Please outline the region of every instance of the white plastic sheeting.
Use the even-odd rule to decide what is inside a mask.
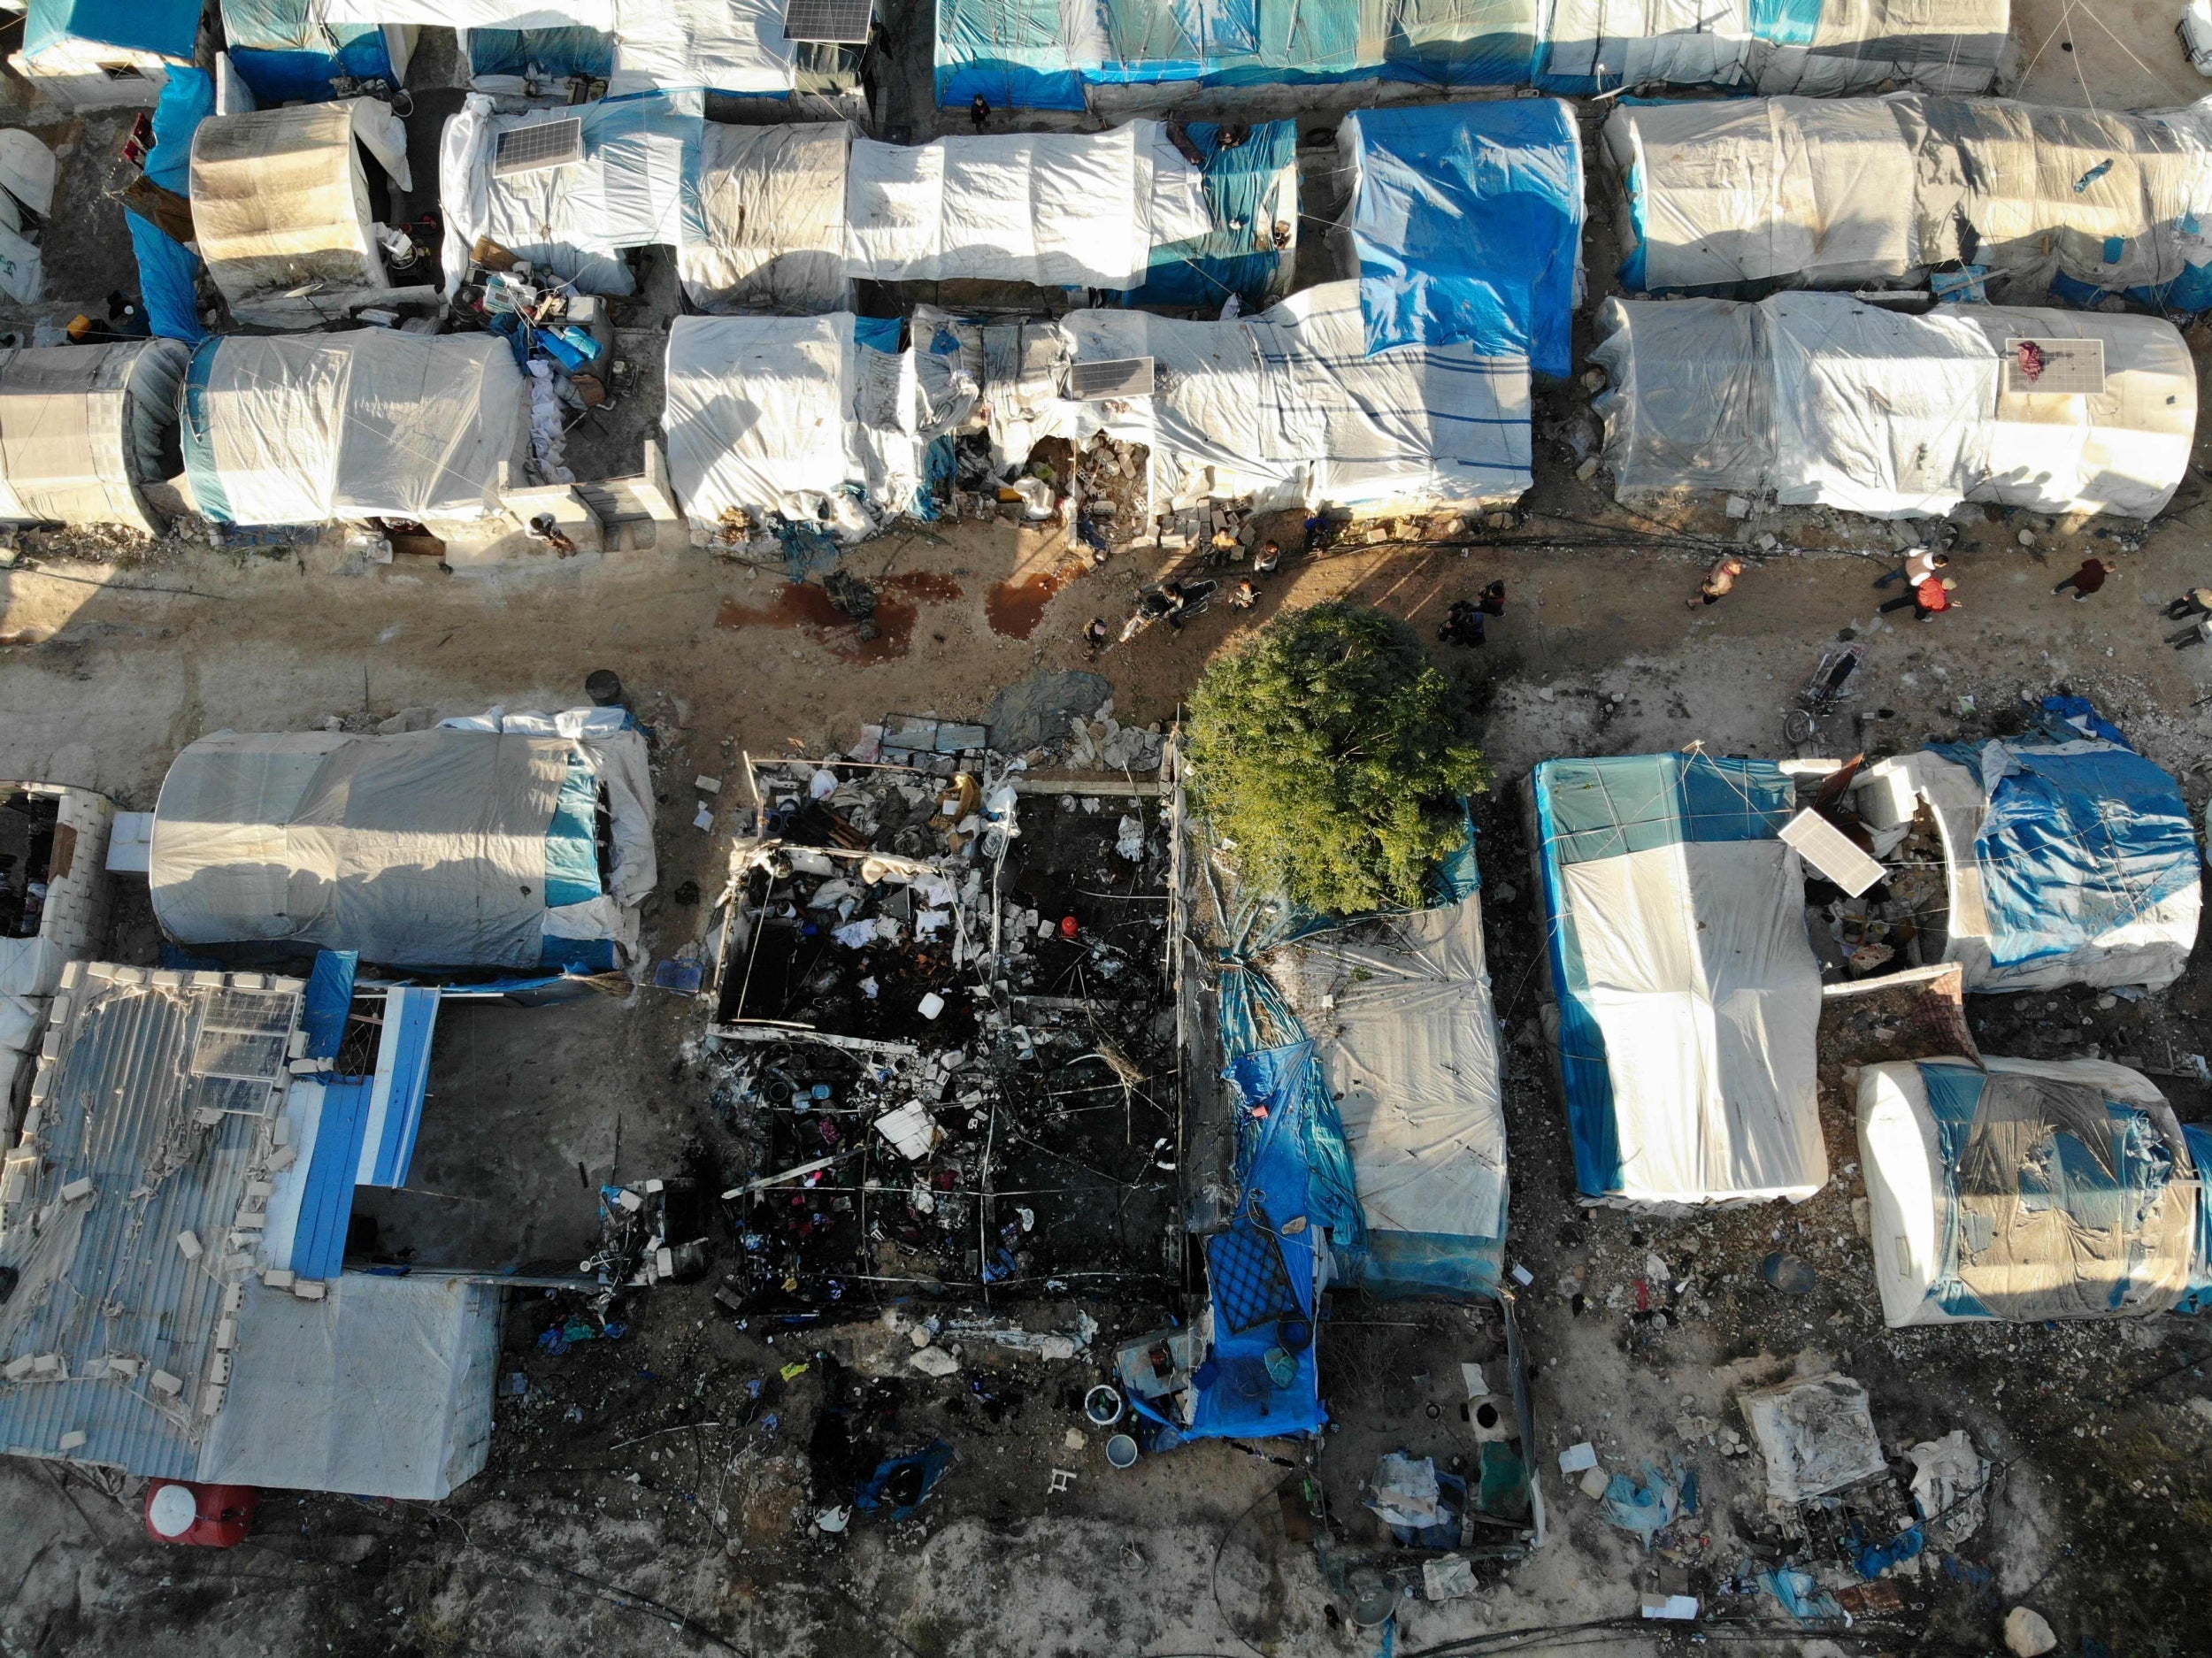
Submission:
[[[1886,1323],[1893,1328],[2001,1317],[2024,1320],[2157,1313],[2174,1306],[2189,1289],[2201,1178],[2171,1108],[2149,1079],[2121,1065],[2093,1060],[2045,1062],[1990,1057],[1966,1082],[1978,1095],[1967,1119],[1947,1125],[1932,1108],[1923,1063],[1900,1062],[1865,1066],[1857,1083],[1858,1137],[1869,1193],[1871,1254]],[[2104,1101],[2139,1109],[2149,1125],[2149,1145],[2117,1134]],[[1973,1071],[1966,1060],[1937,1060],[1924,1065]],[[2063,1153],[2053,1142],[2062,1133],[2070,1144]]]
[[[166,453],[176,423],[176,392],[190,353],[179,341],[153,339],[102,345],[22,349],[0,354],[0,520],[79,524],[116,523],[156,534],[160,527],[140,491],[140,485],[165,480],[173,462]]]
[[[617,0],[320,0],[325,19],[334,23],[413,25],[457,28],[532,29],[587,27],[610,33],[616,27]]]
[[[1825,1184],[1827,1164],[1817,1117],[1815,1071],[1820,1001],[1819,971],[1803,928],[1802,867],[1797,852],[1778,840],[1678,843],[1564,865],[1558,877],[1578,936],[1589,1005],[1609,1054],[1618,1140],[1618,1200],[1640,1203],[1804,1200]]]
[[[1079,442],[1099,431],[1150,446],[1152,505],[1251,495],[1266,506],[1333,504],[1413,511],[1476,504],[1516,496],[1530,486],[1529,372],[1525,359],[1479,357],[1469,346],[1404,346],[1368,354],[1357,282],[1343,281],[1310,288],[1255,316],[1220,322],[1179,321],[1129,310],[1073,311],[1061,320],[1073,362],[1153,356],[1157,380],[1151,397],[1066,404],[1058,419]]]
[[[1942,962],[1962,963],[1967,990],[2039,991],[2074,985],[2098,986],[2139,985],[2162,989],[2180,976],[2196,940],[2202,903],[2201,886],[2193,881],[2149,905],[2139,914],[2099,933],[2085,948],[1996,968],[1991,945],[1999,930],[1989,911],[1977,844],[1987,815],[1989,796],[1967,767],[1923,749],[1882,761],[1868,769],[1858,792],[1863,811],[1878,828],[1886,817],[1905,818],[1880,806],[1896,789],[1928,804],[1944,848],[1947,908]],[[2078,855],[2086,862],[2095,856],[2085,847]]]
[[[657,89],[701,88],[729,95],[788,95],[795,86],[794,43],[784,37],[783,0],[613,0],[615,58],[607,88],[610,97]]]
[[[304,327],[343,315],[349,304],[389,286],[377,242],[359,148],[373,155],[402,188],[412,188],[404,129],[388,104],[370,98],[263,110],[204,119],[193,134],[190,193],[196,244],[212,280],[241,322],[282,327]]]
[[[248,1281],[223,1408],[201,1447],[196,1478],[210,1482],[424,1501],[442,1500],[483,1467],[489,1447],[502,1319],[500,1290],[459,1278],[419,1272],[404,1278],[349,1272],[329,1282],[323,1300],[311,1301]]]
[[[1622,492],[1686,487],[1772,495],[1781,505],[1820,504],[1879,517],[1940,516],[1967,500],[2055,513],[2108,511],[2148,518],[2163,509],[2185,473],[2197,413],[2193,363],[2177,331],[2162,319],[1970,305],[1908,316],[1835,295],[1786,292],[1754,305],[1720,300],[1607,301],[1600,314],[1594,357],[1612,382],[1594,404],[1607,420],[1606,462]],[[2106,379],[2102,395],[2006,391],[2010,342],[2023,338],[2102,341]]]
[[[688,239],[678,250],[679,268],[687,296],[700,309],[818,312],[849,308],[851,291],[845,255],[847,157],[854,131],[849,123],[833,123],[752,127],[709,122],[704,130],[700,159],[700,209],[705,235]]]
[[[856,140],[849,164],[847,195],[849,269],[855,279],[926,281],[968,278],[1121,289],[1139,285],[1150,258],[1154,123],[1132,123],[1099,134],[1030,134],[944,139],[915,147]]]
[[[710,526],[733,510],[759,521],[772,513],[810,522],[826,514],[841,533],[866,527],[850,516],[862,503],[880,512],[902,512],[911,503],[918,473],[912,354],[874,351],[856,345],[851,313],[807,318],[752,317],[679,318],[669,331],[664,418],[671,482],[688,519]]]
[[[184,430],[189,481],[201,510],[239,524],[315,524],[340,518],[472,519],[495,514],[499,465],[510,461],[518,481],[526,438],[523,383],[507,342],[487,334],[426,336],[369,328],[339,334],[271,338],[228,336],[201,348],[212,360],[196,365],[186,401]]]
[[[1762,7],[1753,0],[1548,0],[1542,10],[1542,77],[1552,82],[1588,76],[1609,88],[1653,84],[1750,86],[1762,92],[1832,96],[1900,81],[1935,93],[1970,93],[1987,89],[1998,69],[2010,25],[2007,0],[1868,0],[1810,8],[1818,18],[1795,43],[1786,39],[1808,7]]]

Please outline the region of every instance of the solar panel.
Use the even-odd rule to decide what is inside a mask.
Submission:
[[[1155,388],[1155,358],[1148,357],[1076,363],[1071,365],[1071,395],[1079,401],[1150,395]]]
[[[527,125],[499,133],[492,168],[493,177],[503,177],[582,162],[584,156],[580,119],[573,117]]]
[[[2096,339],[2010,338],[2007,339],[2003,389],[2009,395],[2102,395],[2107,388],[2103,340]]]
[[[864,44],[868,41],[872,13],[872,0],[786,0],[784,38],[789,41]]]

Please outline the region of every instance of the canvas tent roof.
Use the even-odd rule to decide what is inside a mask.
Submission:
[[[332,97],[334,80],[380,81],[396,88],[403,83],[412,42],[412,31],[395,22],[340,22],[330,19],[325,0],[220,0],[226,55],[258,105],[270,106],[297,100],[319,101]]]
[[[190,354],[178,342],[156,339],[98,345],[21,349],[0,353],[0,519],[23,522],[119,523],[153,533],[159,528],[140,490],[143,484],[165,480],[173,473],[177,391]]]
[[[1708,299],[1650,302],[1609,300],[1601,310],[1593,358],[1607,371],[1611,385],[1593,404],[1606,420],[1605,462],[1622,492],[1693,487],[1756,495],[1770,489],[1783,505],[1820,504],[1878,517],[1939,516],[1968,501],[2055,512],[2108,511],[2149,518],[2163,508],[2185,475],[2196,421],[2194,365],[2177,331],[2162,319],[1962,304],[1909,316],[1831,294],[1781,293],[1756,304]],[[2016,389],[2032,382],[2013,371],[2024,339],[2047,357],[2071,341],[2091,342],[2101,393]]]
[[[703,128],[698,164],[701,234],[678,247],[678,265],[687,297],[702,311],[750,310],[813,313],[849,308],[851,290],[846,256],[847,165],[854,130],[848,122],[755,127],[709,122]]]
[[[2201,903],[2201,856],[2179,784],[2169,772],[2123,744],[2086,739],[2078,741],[1942,745],[1869,767],[1859,798],[1880,800],[1893,783],[1929,805],[1945,848],[1947,937],[1941,959],[1962,963],[1969,991],[2039,991],[2067,985],[2166,986],[2180,975],[2195,940]]]
[[[188,946],[272,940],[350,951],[389,967],[533,967],[565,956],[567,940],[604,940],[634,949],[639,906],[657,879],[651,842],[652,796],[641,736],[615,710],[577,710],[556,716],[500,713],[426,731],[373,737],[325,731],[274,734],[217,733],[188,746],[165,777],[154,814],[150,880],[155,914],[167,936]],[[603,880],[594,848],[595,809],[603,796],[611,814],[616,858]]]
[[[2133,112],[2049,107],[2008,101],[1908,96],[1830,101],[1790,97],[1737,102],[1623,104],[1604,126],[1605,151],[1626,193],[1632,238],[1622,276],[1631,290],[1681,290],[1923,284],[1931,267],[1962,262],[1988,269],[1992,296],[2014,305],[2127,293],[2163,309],[2200,310],[2212,304],[2212,252],[2197,228],[2212,211],[2212,98],[2179,110]]]
[[[2104,1061],[2039,1062],[1991,1057],[1980,1067],[1959,1058],[1867,1065],[1858,1078],[1858,1134],[1870,1195],[1872,1253],[1886,1320],[1892,1328],[1981,1319],[2021,1321],[2147,1315],[2172,1309],[2189,1293],[2203,1265],[2197,1237],[2204,1192],[2187,1139],[2161,1093],[2139,1073]]]
[[[1710,84],[1828,96],[1897,81],[1952,95],[1987,90],[1995,76],[2009,29],[2008,0],[1722,0],[1718,4],[1675,0],[1331,0],[1302,5],[1285,0],[1204,0],[1172,7],[1156,0],[945,0],[937,7],[936,86],[941,105],[963,106],[979,92],[995,107],[1081,110],[1093,88],[1198,81],[1218,85],[1291,84],[1379,78],[1447,87],[1535,85],[1562,94],[1586,94],[1652,83]]]
[[[1563,1080],[1578,1187],[1586,1198],[1628,1203],[1693,1203],[1809,1197],[1825,1182],[1827,1170],[1816,1101],[1815,1056],[1821,995],[1819,971],[1806,932],[1800,856],[1777,837],[1795,810],[1793,786],[1773,763],[1693,753],[1543,761],[1531,777],[1535,861],[1545,910],[1553,1006],[1546,1010]]]
[[[781,0],[323,0],[326,16],[333,22],[428,25],[469,32],[593,30],[611,39],[608,94],[616,98],[643,92],[696,89],[738,95],[782,96],[795,86],[794,43],[784,38]]]
[[[215,521],[244,524],[318,524],[338,518],[388,516],[417,520],[477,518],[494,512],[501,463],[519,464],[527,448],[523,381],[506,342],[488,334],[425,336],[374,327],[341,334],[280,337],[224,336],[196,347],[186,380],[180,425],[188,482],[198,510]]]
[[[303,327],[343,316],[348,305],[388,287],[356,141],[383,165],[403,189],[411,188],[404,128],[387,103],[362,98],[262,110],[202,119],[193,135],[189,195],[198,250],[238,321],[281,327]]]

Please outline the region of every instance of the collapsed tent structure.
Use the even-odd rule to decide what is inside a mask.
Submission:
[[[397,22],[333,19],[328,0],[220,0],[226,50],[233,65],[257,104],[265,106],[298,101],[317,102],[372,89],[395,90],[403,86],[418,32],[416,27]],[[442,6],[436,22],[450,24],[454,8]]]
[[[1872,1256],[1886,1321],[1892,1328],[1985,1319],[2016,1321],[2142,1316],[2194,1305],[2212,1285],[2204,1244],[2201,1155],[2212,1135],[2185,1132],[2161,1093],[2139,1073],[2104,1061],[1936,1060],[1867,1065],[1858,1078],[1858,1135],[1871,1207]]]
[[[111,902],[106,860],[116,814],[111,800],[91,790],[52,783],[9,782],[0,787],[0,1126],[12,1131],[25,1095],[26,1069],[40,1053],[46,1034],[50,1002],[70,963],[85,960],[102,948]]]
[[[1874,764],[1855,782],[1855,797],[1862,819],[1878,831],[1932,817],[1943,852],[1944,901],[1939,912],[1916,917],[1924,960],[1960,963],[1968,991],[2044,991],[2067,985],[2167,986],[2180,976],[2195,941],[2201,904],[2201,856],[2178,780],[2124,743],[2085,735],[2063,740],[1943,744]]]
[[[1282,2],[1164,7],[1151,0],[1114,0],[1102,7],[1048,0],[945,0],[937,7],[936,88],[940,104],[958,107],[980,94],[996,107],[1079,110],[1124,87],[1248,86],[1387,80],[1448,87],[1534,85],[1562,94],[1590,94],[1648,84],[1715,85],[1829,96],[1901,81],[1931,92],[1962,94],[1988,90],[1998,70],[2010,24],[2008,0],[1798,0],[1785,6],[1731,0],[1716,6],[1647,0],[1626,5],[1599,0],[1338,0],[1302,7]]]
[[[403,189],[411,188],[404,128],[390,105],[376,99],[357,98],[210,117],[199,122],[191,140],[190,209],[199,254],[238,322],[296,329],[333,320],[389,286],[369,205],[362,152],[373,157]]]
[[[176,407],[178,392],[190,356],[186,347],[172,340],[152,339],[98,345],[19,349],[0,352],[0,522],[119,525],[156,535],[162,528],[143,492],[146,486],[166,481],[181,470]]]
[[[2197,418],[2194,365],[2177,331],[2163,319],[1965,305],[1911,316],[1832,294],[1783,293],[1755,304],[1710,299],[1604,303],[1593,356],[1611,382],[1593,405],[1606,421],[1604,459],[1620,492],[1687,487],[1770,495],[1780,505],[1824,505],[1878,517],[1938,516],[1967,501],[2055,513],[2109,511],[2147,518],[2162,510],[2185,477]]]
[[[218,523],[296,525],[386,516],[412,520],[479,518],[495,514],[503,465],[519,483],[528,433],[523,381],[507,342],[489,334],[423,335],[369,327],[348,333],[288,337],[226,336],[206,341],[193,354],[182,392],[180,427],[187,480],[196,510]]]
[[[352,961],[323,959],[310,979],[73,963],[62,975],[22,1131],[0,1177],[0,1257],[15,1291],[0,1309],[0,1441],[14,1453],[115,1468],[133,1475],[435,1501],[482,1468],[488,1445],[503,1299],[495,1279],[418,1268],[400,1276],[342,1269],[356,1186],[403,1184],[423,1102],[439,990],[397,986],[358,993],[372,1012],[357,1013]],[[374,1023],[379,1035],[365,1044],[348,1032]],[[102,1316],[81,1316],[90,1294]]]
[[[1829,102],[1793,97],[1735,102],[1624,104],[1606,120],[1603,150],[1625,196],[1630,242],[1621,276],[1631,291],[1701,291],[1748,298],[1774,287],[1926,286],[1932,269],[1962,267],[1989,296],[2008,304],[2090,303],[2116,293],[2165,311],[2200,311],[2212,305],[2212,245],[2202,231],[2212,212],[2212,99],[2175,111],[2125,112],[1909,96]]]
[[[326,731],[262,735],[219,733],[188,746],[165,777],[153,817],[150,879],[154,913],[167,937],[187,947],[260,944],[348,950],[390,968],[507,968],[592,972],[634,964],[641,906],[657,877],[652,839],[654,803],[643,737],[621,710],[576,709],[553,715],[493,712],[423,731],[375,737]]]
[[[20,49],[10,55],[8,64],[42,94],[65,107],[77,110],[151,105],[159,96],[172,66],[189,66],[196,59],[203,0],[27,0]]]
[[[1805,929],[1802,864],[1779,832],[1795,812],[1794,786],[1774,763],[1690,753],[1541,762],[1528,782],[1533,856],[1546,925],[1550,993],[1542,1015],[1567,1101],[1578,1189],[1587,1201],[1619,1203],[1698,1203],[1809,1198],[1824,1184],[1828,1169],[1816,1107],[1815,1063],[1821,978]]]

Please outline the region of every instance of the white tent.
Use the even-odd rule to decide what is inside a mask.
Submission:
[[[20,349],[0,354],[0,520],[22,523],[120,524],[155,535],[161,527],[142,494],[143,485],[167,480],[176,471],[176,395],[190,352],[181,342],[163,338],[101,345]]]
[[[858,534],[879,514],[904,512],[913,502],[919,466],[912,353],[879,351],[856,343],[854,316],[843,312],[818,317],[687,317],[676,319],[668,336],[664,420],[671,481],[685,514],[693,524],[711,526],[733,510],[757,520],[775,513],[810,522],[826,515],[840,533]]]
[[[528,433],[524,384],[507,342],[488,334],[426,336],[367,327],[336,334],[282,337],[225,336],[202,346],[185,389],[181,428],[188,485],[199,511],[223,523],[291,525],[384,516],[411,519],[472,519],[496,514],[503,463],[521,483]]]
[[[1999,69],[2009,30],[2008,0],[1847,0],[1768,7],[1749,0],[1545,0],[1540,8],[1540,79],[1562,89],[1630,89],[1652,84],[1746,86],[1764,92],[1832,96],[1897,82],[1942,94],[1986,90]],[[1586,88],[1569,85],[1585,77],[1594,83]]]
[[[403,126],[388,104],[365,97],[213,116],[201,121],[193,136],[189,196],[197,249],[239,322],[277,327],[307,327],[343,316],[349,307],[389,288],[370,211],[361,150],[367,150],[403,188],[412,188]]]
[[[1594,405],[1606,419],[1605,462],[1621,492],[1688,487],[1772,495],[1781,505],[1824,505],[1879,517],[1940,515],[1968,500],[2055,513],[2108,511],[2148,518],[2162,509],[2185,474],[2196,420],[2194,365],[2177,329],[2160,318],[1967,305],[1910,316],[1830,294],[1784,293],[1755,304],[1701,299],[1655,302],[1609,300],[1600,311],[1594,357],[1611,382]]]
[[[155,810],[149,881],[156,916],[167,936],[188,946],[272,940],[351,951],[388,967],[535,967],[564,953],[565,940],[611,940],[623,955],[635,950],[639,908],[657,878],[652,842],[653,797],[643,739],[618,710],[574,710],[554,716],[495,711],[429,730],[375,737],[326,731],[266,734],[217,733],[188,746],[165,777]],[[596,815],[607,811],[613,847],[609,868],[599,867]]]
[[[613,51],[609,96],[692,88],[738,95],[783,96],[795,87],[794,43],[783,36],[784,8],[779,0],[323,0],[329,21],[442,26],[463,31],[588,28],[612,37]]]
[[[2139,1072],[2107,1062],[1944,1059],[1867,1065],[1858,1078],[1858,1135],[1870,1205],[1870,1236],[1885,1318],[1891,1328],[1988,1319],[2023,1321],[2147,1315],[2172,1309],[2191,1288],[2202,1185],[2185,1136],[2162,1094]]]
[[[752,127],[710,122],[704,128],[699,162],[700,235],[687,238],[677,252],[686,296],[701,310],[755,310],[813,313],[849,308],[851,290],[845,250],[848,150],[854,134],[850,124],[839,122]]]

